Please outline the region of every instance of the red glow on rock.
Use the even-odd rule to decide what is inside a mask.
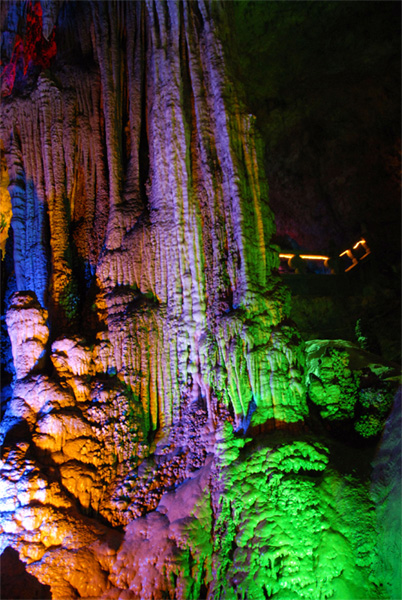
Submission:
[[[56,52],[55,33],[55,27],[51,35],[47,41],[42,34],[42,9],[40,2],[36,1],[33,6],[30,1],[27,10],[27,26],[24,47],[24,60],[25,58],[24,76],[32,59],[34,64],[46,69],[50,66],[51,59],[55,56]]]
[[[2,95],[6,96],[11,94],[13,88],[16,75],[17,68],[17,64],[22,57],[23,60],[24,54],[24,49],[23,42],[20,36],[17,33],[15,40],[12,56],[9,64],[5,66],[1,74],[2,82]]]
[[[12,56],[9,64],[5,66],[1,74],[2,82],[2,96],[10,95],[13,89],[17,72],[20,67],[19,63],[22,63],[24,78],[31,63],[44,69],[48,68],[57,51],[55,39],[55,26],[48,40],[43,36],[42,29],[42,8],[39,1],[27,3],[26,24],[26,31],[23,39],[17,34],[15,40]]]

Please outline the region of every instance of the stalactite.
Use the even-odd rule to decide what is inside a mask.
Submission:
[[[10,180],[9,190],[12,204],[12,215],[11,223],[14,234],[14,260],[17,286],[19,290],[33,290],[37,295],[43,307],[46,305],[47,297],[48,271],[48,259],[46,251],[47,231],[46,214],[40,187],[36,185],[32,178],[35,167],[34,158],[25,145],[26,141],[25,134],[22,140],[15,126],[9,138],[9,145],[6,152],[6,158],[9,166]]]

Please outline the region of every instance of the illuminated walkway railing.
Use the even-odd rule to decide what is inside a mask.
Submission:
[[[337,256],[331,257],[326,255],[297,253],[279,253],[280,260],[287,260],[287,265],[290,273],[302,274],[308,272],[309,262],[321,263],[320,272],[324,274],[335,274],[342,271],[347,272],[351,270],[370,254],[370,250],[365,239],[362,238],[351,248],[344,251]],[[318,272],[313,267],[312,272]],[[279,268],[283,272],[284,268]]]

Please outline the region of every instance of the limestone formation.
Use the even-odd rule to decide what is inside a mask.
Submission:
[[[40,306],[34,293],[30,292],[25,293],[17,292],[11,297],[6,319],[7,326],[12,345],[13,361],[17,380],[22,379],[34,369],[40,369],[44,367],[45,350],[49,335],[48,327],[46,322],[48,315],[47,311]]]
[[[3,71],[1,138],[12,211],[11,233],[1,246],[12,265],[5,292],[7,329],[14,368],[11,392],[0,429],[2,443],[0,549],[15,548],[30,574],[49,587],[53,598],[212,599],[259,598],[382,598],[381,585],[390,588],[390,567],[383,582],[379,567],[385,548],[376,548],[376,523],[369,479],[369,457],[359,452],[349,472],[338,464],[349,442],[338,435],[342,427],[350,429],[358,442],[377,441],[391,409],[396,373],[381,361],[374,369],[365,354],[358,365],[349,364],[349,347],[319,341],[304,345],[289,317],[289,293],[278,276],[279,258],[271,240],[274,231],[255,120],[245,109],[241,90],[230,73],[219,33],[231,15],[227,5],[208,1],[72,2],[49,0],[26,4],[4,2],[5,50],[9,68]],[[376,487],[372,495],[386,496]]]

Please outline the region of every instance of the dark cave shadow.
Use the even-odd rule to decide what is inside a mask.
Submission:
[[[26,571],[26,566],[19,558],[19,553],[8,545],[3,552],[0,558],[0,573],[1,577],[0,592],[0,596],[2,600],[47,600],[52,598],[50,586],[42,584],[37,578]]]

